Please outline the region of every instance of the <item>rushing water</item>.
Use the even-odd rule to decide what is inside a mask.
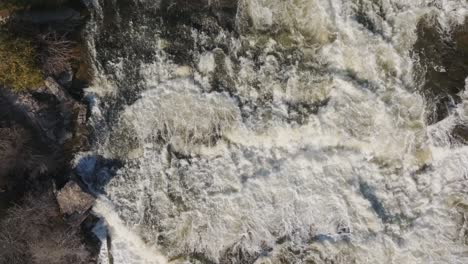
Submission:
[[[468,95],[461,95],[462,100],[443,121],[433,124],[427,122],[431,101],[422,96],[418,57],[411,51],[417,39],[417,26],[423,20],[448,38],[454,28],[464,23],[468,5],[465,0],[264,0],[216,1],[101,0],[88,2],[93,14],[89,44],[93,53],[96,76],[95,85],[86,91],[92,107],[91,123],[95,132],[94,151],[77,156],[77,172],[102,196],[95,210],[107,224],[109,242],[105,243],[102,261],[118,263],[468,263],[468,147],[451,137],[450,130],[468,121]]]

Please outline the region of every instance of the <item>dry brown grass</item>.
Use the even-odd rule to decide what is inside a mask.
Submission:
[[[61,73],[70,69],[73,60],[78,60],[80,56],[76,43],[72,41],[67,39],[65,35],[60,35],[56,32],[50,32],[38,35],[36,42],[39,46],[39,58],[41,62],[43,70],[46,75],[57,75]]]
[[[80,264],[89,263],[89,254],[79,236],[79,229],[68,226],[62,219],[54,197],[52,193],[46,193],[38,197],[28,196],[24,201],[22,205],[13,207],[8,211],[7,215],[0,224],[0,264],[21,264],[25,263],[50,264]]]

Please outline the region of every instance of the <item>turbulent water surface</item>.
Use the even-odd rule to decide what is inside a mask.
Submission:
[[[92,108],[91,123],[95,132],[94,152],[80,154],[76,161],[77,173],[102,196],[94,211],[105,220],[109,234],[101,255],[103,263],[392,263],[468,263],[468,147],[451,135],[453,128],[467,123],[468,95],[460,94],[441,121],[430,121],[433,102],[423,92],[426,68],[413,48],[418,39],[418,27],[424,24],[449,42],[451,33],[465,24],[468,5],[465,0],[217,0],[203,1],[163,0],[98,0],[87,2],[93,14],[89,42],[97,75],[96,83],[86,91]],[[431,65],[438,71],[445,70],[439,65]]]

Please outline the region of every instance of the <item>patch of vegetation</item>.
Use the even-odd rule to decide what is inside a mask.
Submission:
[[[39,60],[41,63],[44,74],[49,75],[56,76],[61,73],[66,71],[72,67],[72,62],[77,61],[80,56],[80,52],[77,46],[76,42],[70,40],[64,35],[60,35],[56,32],[52,32],[54,31],[37,35],[35,41],[38,46],[38,50]]]
[[[79,227],[71,226],[64,222],[59,211],[55,198],[51,191],[37,196],[27,195],[22,204],[13,207],[9,209],[5,217],[0,222],[0,264],[22,264],[26,263],[37,264],[83,264],[91,262],[90,255],[82,241]]]
[[[17,91],[23,91],[41,84],[41,79],[50,76],[58,77],[62,73],[78,67],[81,54],[76,38],[78,37],[73,34],[80,25],[78,21],[56,21],[45,24],[38,24],[13,16],[0,28],[0,61],[4,62],[0,64],[0,84]]]
[[[31,42],[25,39],[11,37],[9,34],[0,32],[0,84],[10,88],[15,91],[22,91],[40,86],[43,84],[43,77],[40,69],[36,64],[36,52]]]

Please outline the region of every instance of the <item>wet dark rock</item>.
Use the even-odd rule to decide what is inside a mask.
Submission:
[[[309,103],[301,102],[293,104],[292,103],[288,103],[287,105],[289,121],[294,122],[300,125],[302,125],[306,123],[308,119],[309,116],[312,115],[317,114],[320,109],[320,108],[324,107],[328,105],[329,99],[326,99],[321,101],[313,103]]]
[[[221,26],[228,29],[229,30],[234,30],[236,26],[236,23],[235,19],[237,11],[238,1],[236,0],[220,0],[216,2],[212,11],[216,17],[218,21]]]
[[[213,50],[216,66],[215,71],[213,75],[213,79],[211,83],[213,90],[221,92],[226,91],[232,95],[236,93],[235,88],[235,84],[234,80],[230,74],[228,67],[226,64],[226,59],[227,57],[223,50],[219,48]]]
[[[78,102],[62,87],[52,78],[48,77],[45,82],[47,88],[46,93],[48,92],[57,98],[61,111],[62,116],[64,119],[65,128],[71,132],[73,130],[76,136],[80,136],[80,134],[86,134],[86,130],[85,126],[87,118],[87,106]],[[65,142],[62,139],[61,142]]]
[[[67,89],[69,89],[72,85],[74,77],[73,71],[69,70],[60,74],[58,78],[57,77],[57,82],[63,87]]]
[[[211,264],[215,264],[217,263],[208,258],[203,254],[199,253],[191,253],[189,257],[191,263],[196,263]]]
[[[354,18],[357,22],[361,24],[367,29],[375,34],[383,35],[381,22],[378,20],[383,19],[384,21],[386,16],[383,4],[377,1],[368,1],[358,0],[356,6],[356,15]],[[378,16],[380,18],[375,20],[374,16]]]
[[[239,1],[237,0],[216,0],[218,1],[214,1],[214,5],[217,7],[221,8],[236,9]]]
[[[89,56],[90,51],[88,47],[84,44],[80,44],[79,48],[80,52],[79,63],[73,70],[71,73],[72,80],[70,85],[66,84],[62,84],[76,100],[83,100],[84,96],[84,89],[89,86],[92,81],[94,73],[93,74],[94,68],[92,65],[91,59]]]
[[[192,61],[192,54],[191,47],[195,44],[192,38],[191,27],[184,25],[175,25],[173,28],[165,30],[165,36],[168,37],[172,32],[173,36],[169,38],[171,44],[166,48],[166,52],[172,55],[173,60],[177,63],[184,64],[188,62]]]
[[[91,213],[90,213],[86,219],[81,223],[81,230],[83,234],[84,241],[86,241],[86,247],[89,253],[90,252],[92,256],[98,256],[100,252],[101,246],[101,241],[105,241],[104,238],[99,237],[95,232],[97,228],[105,228],[105,225],[101,219],[97,216]],[[99,263],[97,259],[96,257],[96,263]],[[102,264],[102,259],[100,260]]]
[[[76,121],[78,126],[82,126],[86,125],[87,117],[87,108],[86,106],[82,104],[78,104],[77,106],[76,104],[76,116],[77,114]]]
[[[221,32],[222,28],[218,23],[216,17],[205,14],[201,13],[203,14],[193,14],[191,17],[191,22],[193,27],[205,33],[212,35],[219,34],[217,33]]]
[[[434,25],[423,19],[418,28],[418,39],[414,47],[415,54],[419,57],[421,65],[421,78],[423,81],[421,91],[429,103],[430,111],[431,115],[427,117],[430,124],[439,121],[446,117],[454,106],[460,101],[459,93],[464,90],[465,83],[465,79],[468,75],[468,29],[468,21],[465,25],[456,27],[450,35],[441,32],[437,25]]]
[[[117,1],[109,0],[104,0],[100,2],[103,13],[96,13],[95,9],[90,10],[98,23],[96,28],[99,32],[96,42],[96,49],[99,50],[104,48],[107,52],[98,54],[98,60],[105,67],[111,67],[108,72],[111,73],[113,69],[111,64],[116,62],[120,59],[131,59],[151,62],[155,54],[153,46],[154,44],[154,30],[157,26],[159,22],[155,14],[155,10],[141,3],[136,2],[132,0],[121,0]],[[133,64],[125,65],[127,71],[131,71],[134,66]],[[144,25],[148,27],[135,28],[135,25]],[[131,34],[137,30],[139,34]]]
[[[155,15],[159,8],[159,3],[141,3],[140,1],[128,0],[103,0],[94,2],[87,1],[90,15],[95,22],[86,32],[89,38],[95,38],[92,49],[97,49],[96,57],[91,58],[93,61],[82,60],[82,63],[74,81],[74,85],[79,86],[85,84],[90,78],[90,73],[89,69],[96,67],[102,68],[103,72],[113,79],[115,85],[119,87],[115,96],[117,98],[116,102],[108,106],[110,111],[104,111],[109,114],[104,118],[110,122],[117,122],[116,116],[112,114],[121,110],[124,105],[128,105],[138,100],[140,92],[144,89],[140,68],[140,62],[147,63],[154,62],[156,54],[154,47],[155,43],[154,41],[156,33],[160,27],[160,18]],[[117,75],[115,69],[116,65],[121,65],[122,68]],[[137,25],[145,25],[143,28]],[[99,4],[99,8],[94,6]],[[120,77],[125,75],[125,79]]]
[[[452,134],[454,138],[464,143],[468,143],[468,127],[467,125],[463,125],[459,124],[461,125],[456,125],[452,131]]]
[[[228,34],[234,31],[235,25],[234,21],[237,8],[237,1],[225,2],[227,1],[216,1],[212,3],[209,1],[197,1],[180,0],[176,1],[162,1],[160,15],[163,21],[162,30],[162,36],[168,40],[169,44],[166,51],[173,56],[175,62],[183,64],[190,64],[193,60],[194,51],[201,52],[218,48],[219,43],[215,43],[213,40],[219,33],[223,31]],[[210,36],[203,44],[196,44],[191,31],[193,28]]]
[[[123,162],[119,160],[113,159],[107,159],[101,156],[96,155],[92,155],[88,156],[85,156],[80,159],[76,165],[74,171],[81,181],[87,185],[87,188],[94,192],[104,192],[103,187],[115,176],[118,169],[123,166]]]
[[[205,10],[209,8],[209,0],[173,0],[171,1],[163,1],[162,4],[163,8],[167,8],[167,10],[174,9],[180,10],[178,12],[182,13],[186,13]]]

